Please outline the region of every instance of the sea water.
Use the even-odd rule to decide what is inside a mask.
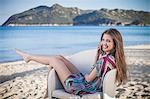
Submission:
[[[16,48],[20,49],[27,52],[35,54],[48,55],[59,55],[57,54],[65,55],[69,55],[84,50],[97,48],[97,46],[100,41],[100,37],[103,31],[104,32],[106,29],[111,28],[115,28],[119,30],[122,34],[124,46],[131,46],[145,44],[150,44],[150,27],[130,26],[112,26],[114,27],[106,26],[56,26],[50,26],[52,27],[46,26],[41,26],[43,27],[37,26],[34,26],[30,27],[0,27],[0,62],[14,61],[19,60],[22,58],[18,56],[13,49]]]

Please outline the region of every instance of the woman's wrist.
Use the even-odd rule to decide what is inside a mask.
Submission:
[[[85,79],[88,83],[89,81],[89,75],[87,74],[85,74]]]

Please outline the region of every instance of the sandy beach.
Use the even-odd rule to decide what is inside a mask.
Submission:
[[[44,95],[46,91],[47,84],[46,79],[47,81],[47,74],[48,70],[46,65],[38,64],[40,63],[31,62],[28,64],[23,61],[18,61],[14,62],[0,63],[0,99],[43,99]],[[116,98],[119,99],[150,99],[150,53],[150,45],[141,45],[137,46],[133,46],[125,47],[125,54],[128,66],[128,70],[129,78],[128,82],[124,85],[117,87],[116,92]]]

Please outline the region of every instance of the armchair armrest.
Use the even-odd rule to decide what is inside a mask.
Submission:
[[[110,70],[105,76],[103,83],[103,95],[104,99],[114,99],[115,97],[116,83],[115,81],[116,77],[116,71],[117,73],[116,69],[112,69],[114,70]]]
[[[63,88],[59,79],[57,75],[57,74],[53,68],[49,73],[48,76],[48,83],[47,81],[48,87],[48,96],[51,97],[52,97],[52,92],[57,89],[62,89]]]

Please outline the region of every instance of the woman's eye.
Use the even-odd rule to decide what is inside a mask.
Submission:
[[[112,42],[110,40],[106,40],[108,42]]]

